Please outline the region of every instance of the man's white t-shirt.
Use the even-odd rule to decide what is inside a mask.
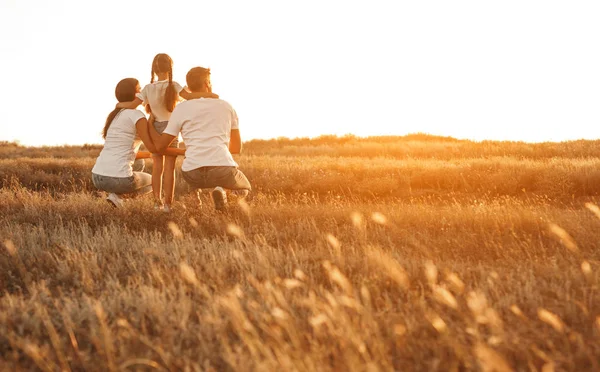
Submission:
[[[156,121],[168,121],[172,113],[166,109],[165,98],[165,92],[168,85],[168,80],[162,80],[149,84],[148,83],[136,97],[140,98],[145,104],[149,104]],[[171,81],[177,94],[177,98],[179,98],[179,93],[184,89],[181,85],[174,81]]]
[[[91,172],[99,175],[113,177],[129,177],[133,175],[132,166],[135,160],[135,156],[142,142],[137,136],[136,123],[146,116],[141,111],[130,109],[122,109],[113,120],[107,132],[104,146],[98,157],[94,166]]]
[[[209,166],[238,166],[229,151],[230,133],[232,129],[239,129],[237,114],[229,103],[221,99],[202,98],[185,101],[178,104],[172,114],[168,124],[163,133],[176,136],[180,133],[186,146],[186,153],[182,165],[182,171],[190,171],[200,167]]]

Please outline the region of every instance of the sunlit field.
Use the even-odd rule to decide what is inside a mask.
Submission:
[[[31,148],[0,142],[0,370],[92,371],[598,371],[600,365],[600,141],[577,141],[557,143],[475,142],[417,134],[403,137],[356,138],[351,136],[250,141],[236,159],[255,189],[245,203],[231,204],[227,213],[215,212],[208,194],[200,198],[178,178],[174,213],[154,212],[151,197],[126,201],[126,208],[114,210],[92,186],[90,173],[100,146]]]

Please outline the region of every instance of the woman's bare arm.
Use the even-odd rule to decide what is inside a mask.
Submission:
[[[136,123],[136,130],[138,135],[141,139],[146,148],[152,152],[156,152],[157,149],[149,134],[148,127],[148,120],[144,117],[139,119]]]

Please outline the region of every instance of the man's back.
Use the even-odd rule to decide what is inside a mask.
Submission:
[[[230,135],[232,129],[239,129],[238,119],[235,111],[229,103],[220,99],[201,98],[187,101],[178,104],[172,114],[164,133],[176,136],[180,131],[186,146],[186,155],[182,167],[183,172],[206,166],[237,166],[229,150]]]

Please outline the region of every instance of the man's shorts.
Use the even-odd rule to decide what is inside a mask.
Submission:
[[[231,166],[207,166],[188,171],[183,171],[182,176],[192,187],[201,189],[206,188],[213,188],[219,186],[231,190],[251,190],[251,186],[247,178],[237,167]]]

